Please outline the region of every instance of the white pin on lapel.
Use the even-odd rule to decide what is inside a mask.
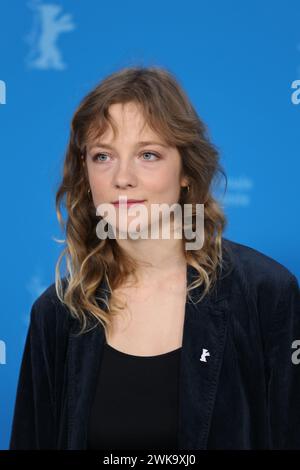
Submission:
[[[208,350],[206,349],[202,349],[202,353],[200,359],[200,361],[205,362],[207,362],[206,357],[209,356],[210,356],[210,354]]]

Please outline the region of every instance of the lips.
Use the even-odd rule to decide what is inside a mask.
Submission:
[[[127,202],[144,202],[144,200],[129,199],[127,199]],[[115,204],[116,203],[119,203],[119,200],[117,200],[112,202]],[[121,200],[122,202],[122,199]],[[124,200],[125,202],[125,199]]]
[[[120,196],[119,200],[116,200],[111,203],[114,204],[118,204],[135,203],[141,203],[145,201],[145,200],[130,199],[126,199],[126,196]]]
[[[142,203],[146,201],[144,200],[140,200],[128,199],[127,201],[125,200],[120,199],[120,201],[116,201],[112,203],[115,207],[117,207],[121,205],[130,206],[134,204]]]

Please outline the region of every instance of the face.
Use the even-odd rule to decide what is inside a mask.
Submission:
[[[128,200],[133,199],[145,202],[131,206],[111,206],[116,212],[116,227],[117,232],[128,230],[132,222],[137,216],[132,211],[139,208],[144,211],[139,213],[140,230],[148,229],[149,224],[153,223],[153,216],[151,219],[151,205],[165,203],[170,206],[179,201],[181,187],[187,186],[188,182],[186,178],[181,176],[181,157],[176,147],[167,146],[163,138],[151,130],[148,125],[144,125],[143,114],[134,102],[123,104],[118,103],[110,106],[109,112],[116,124],[118,132],[114,137],[112,129],[108,128],[97,142],[88,143],[86,160],[87,172],[93,201],[96,208],[102,203],[112,203],[122,196],[127,196]],[[119,211],[125,211],[128,225],[124,226],[125,220],[119,220]]]

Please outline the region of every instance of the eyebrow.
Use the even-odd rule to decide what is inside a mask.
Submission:
[[[137,142],[136,147],[139,147],[149,145],[158,145],[167,148],[168,146],[168,145],[161,142],[149,141],[139,141],[141,142]],[[97,142],[91,145],[91,149],[95,148],[96,147],[101,147],[114,150],[114,147],[109,144],[98,142],[97,144]]]

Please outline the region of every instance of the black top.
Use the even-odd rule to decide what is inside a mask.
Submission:
[[[178,392],[180,356],[181,348],[158,355],[152,356],[135,356],[120,351],[105,343],[97,385],[90,416],[87,449],[178,449],[177,435],[178,429]]]

